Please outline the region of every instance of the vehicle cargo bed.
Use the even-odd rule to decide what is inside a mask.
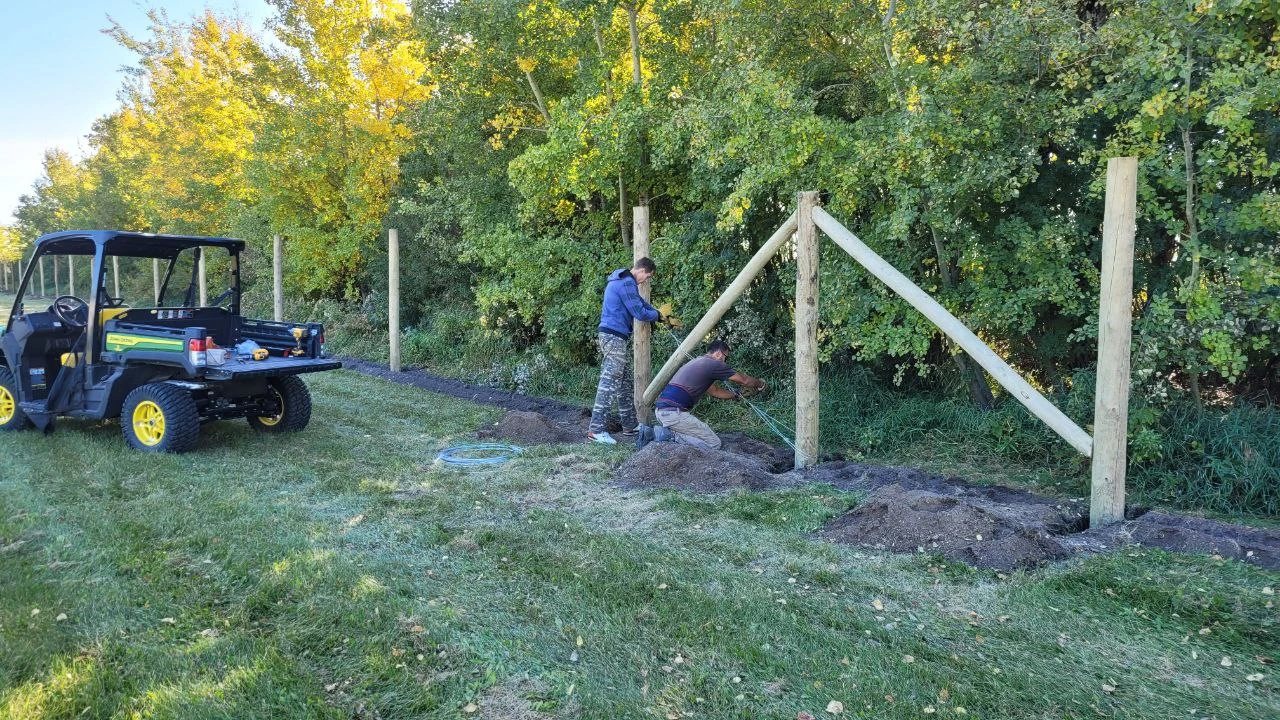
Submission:
[[[229,360],[225,364],[204,368],[204,377],[209,380],[231,380],[292,375],[340,369],[343,365],[340,361],[324,359],[296,358],[284,358],[272,357],[262,361],[246,360]]]

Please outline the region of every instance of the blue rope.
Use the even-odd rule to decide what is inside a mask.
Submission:
[[[442,451],[437,456],[436,460],[451,466],[468,467],[496,465],[504,463],[523,453],[523,449],[519,446],[493,443],[476,443],[453,446]],[[497,453],[490,455],[476,457],[467,455],[478,453]]]

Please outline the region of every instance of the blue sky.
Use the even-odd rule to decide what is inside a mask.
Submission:
[[[0,97],[5,99],[0,105],[0,224],[10,224],[20,195],[30,192],[32,184],[41,176],[41,161],[45,148],[60,147],[80,158],[86,146],[84,139],[94,120],[117,108],[116,94],[122,83],[121,68],[133,64],[135,57],[100,31],[110,26],[109,16],[135,36],[144,36],[149,26],[146,13],[149,8],[164,9],[172,20],[183,20],[201,14],[207,8],[226,15],[239,15],[260,31],[273,12],[264,0],[19,0],[0,0]]]

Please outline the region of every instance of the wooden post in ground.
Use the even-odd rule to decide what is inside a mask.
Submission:
[[[273,317],[276,322],[283,322],[284,311],[283,306],[283,250],[282,237],[277,233],[273,238]]]
[[[199,306],[203,307],[207,306],[207,284],[206,265],[205,248],[200,248],[198,260],[199,292]]]
[[[390,229],[388,235],[388,300],[389,322],[389,364],[392,372],[401,372],[400,324],[400,276],[399,271],[400,265],[398,235],[397,229]]]
[[[813,210],[818,205],[818,194],[815,190],[798,193],[796,244],[795,347],[796,421],[796,439],[795,469],[803,469],[817,462],[819,451],[819,387],[817,330],[819,310],[819,252],[818,237],[812,216]]]
[[[1137,158],[1123,157],[1108,160],[1102,248],[1097,378],[1096,383],[1090,514],[1090,528],[1116,523],[1124,518],[1127,453],[1127,423],[1130,383],[1130,360],[1133,293],[1132,282],[1134,239],[1136,231],[1136,198]]]
[[[43,261],[43,257],[37,260],[37,267],[39,276],[40,292],[41,297],[46,296],[46,285]]]
[[[154,299],[155,304],[158,306],[160,302],[161,282],[159,268],[159,263],[158,259],[153,259],[153,277]]]
[[[822,208],[814,207],[813,214],[815,224],[856,260],[871,274],[883,282],[922,314],[964,350],[1017,400],[1082,454],[1089,457],[1092,452],[1092,438],[1027,382],[961,322],[929,295],[876,253]]]
[[[776,253],[779,248],[796,231],[797,219],[793,213],[764,244],[747,263],[726,289],[694,327],[649,384],[644,393],[645,405],[651,405],[682,363],[718,322],[737,299],[747,290],[754,279]]]
[[[649,424],[654,422],[652,405],[644,401],[644,392],[652,378],[651,338],[652,334],[652,323],[633,320],[633,375],[634,401],[639,422]],[[635,206],[633,210],[633,263],[650,254],[649,206]],[[647,303],[651,298],[651,283],[646,283],[639,286],[639,294]]]
[[[122,298],[120,289],[119,266],[119,256],[112,256],[112,263],[115,298]]]

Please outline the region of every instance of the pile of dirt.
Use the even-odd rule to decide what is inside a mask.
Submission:
[[[942,492],[951,492],[956,488],[971,488],[967,481],[957,476],[942,475],[911,467],[872,465],[849,461],[835,461],[818,464],[804,471],[805,478],[811,482],[829,484],[844,491],[867,491],[894,484],[913,489],[933,489]]]
[[[488,428],[481,429],[477,434],[480,439],[504,439],[523,445],[550,444],[572,442],[582,439],[582,435],[576,428],[564,426],[537,412],[509,410],[499,422]]]
[[[768,490],[793,484],[793,476],[775,476],[759,460],[723,451],[704,450],[681,444],[666,442],[648,445],[621,464],[614,473],[614,477],[622,486],[637,488],[669,488],[705,493],[713,493],[731,490]]]
[[[1263,530],[1196,517],[1176,515],[1152,511],[1135,518],[1100,529],[1093,529],[1081,534],[1082,538],[1102,543],[1103,548],[1134,544],[1177,552],[1209,554],[1238,560],[1274,570],[1280,570],[1280,530]]]
[[[775,446],[750,437],[740,432],[724,432],[718,434],[721,440],[723,451],[751,458],[759,462],[772,472],[777,473],[787,472],[794,468],[794,454],[790,449],[784,446]]]
[[[1081,521],[1078,509],[1056,506],[1050,502],[1023,502],[1016,496],[1003,498],[990,492],[993,488],[953,488],[950,492],[904,487],[898,483],[878,488],[857,508],[831,522],[820,535],[835,542],[885,548],[900,552],[935,551],[950,559],[979,567],[1003,570],[1037,566],[1045,562],[1068,557],[1073,553],[1054,537],[1073,528]]]

